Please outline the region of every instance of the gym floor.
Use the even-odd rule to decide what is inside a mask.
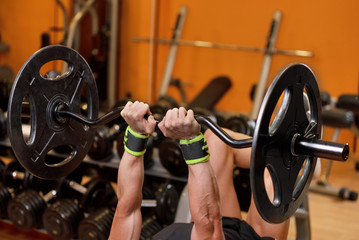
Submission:
[[[313,240],[326,240],[330,239],[341,240],[358,240],[359,209],[359,205],[358,201],[354,202],[348,201],[343,201],[332,197],[310,192],[309,195],[309,207],[311,226],[311,235]],[[331,173],[328,180],[333,187],[346,187],[354,191],[359,192],[359,172],[355,171],[354,165],[355,161],[359,161],[359,157],[353,158],[344,163],[334,162]],[[24,232],[19,230],[10,224],[0,221],[0,239],[15,240],[51,240],[52,238],[45,234],[39,231],[34,231]],[[293,217],[291,221],[288,239],[295,239],[296,235],[295,222]],[[327,160],[322,160],[322,169],[324,169]]]

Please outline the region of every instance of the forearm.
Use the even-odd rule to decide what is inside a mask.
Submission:
[[[143,156],[137,157],[125,152],[120,163],[118,173],[117,189],[117,193],[119,204],[122,209],[124,214],[127,212],[131,212],[135,209],[141,207],[142,195],[142,190],[144,178],[144,173]]]
[[[209,161],[204,163],[189,165],[188,187],[189,195],[189,201],[192,217],[194,221],[194,228],[192,232],[192,239],[206,238],[213,239],[224,239],[222,227],[222,217],[220,211],[220,203],[218,186],[216,181],[216,177],[211,166]]]
[[[140,235],[142,219],[140,209],[141,209],[142,195],[142,189],[144,176],[143,157],[136,157],[126,152],[125,152],[120,163],[118,173],[117,192],[118,202],[113,221],[109,240],[110,239],[131,239],[139,239]]]

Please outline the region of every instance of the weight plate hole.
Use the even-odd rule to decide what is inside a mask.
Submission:
[[[276,132],[284,119],[284,118],[289,106],[291,95],[289,89],[285,89],[281,94],[276,104],[271,116],[269,125],[268,134],[272,137]]]
[[[273,167],[271,165],[267,165],[263,173],[264,175],[264,184],[267,195],[268,198],[271,203],[276,207],[280,206],[281,202],[281,197],[280,199],[281,193],[281,191],[279,182],[278,177],[277,177]]]
[[[307,119],[310,121],[312,117],[310,116],[312,115],[311,112],[312,112],[311,108],[311,104],[308,96],[308,92],[305,86],[303,89],[303,99],[305,111]]]
[[[294,201],[299,198],[299,197],[303,190],[308,180],[311,170],[313,162],[313,158],[309,157],[307,157],[303,163],[301,168],[298,174],[296,182],[294,188],[292,197],[293,201]]]
[[[53,60],[44,64],[40,69],[40,75],[46,80],[56,80],[67,77],[72,71],[72,69],[66,61],[62,60]]]
[[[59,165],[63,164],[67,162],[74,157],[75,153],[75,152],[72,146],[68,145],[60,145],[53,149],[52,153],[50,154],[46,154],[45,158],[44,159],[45,164],[49,166]]]
[[[92,100],[91,92],[86,83],[83,83],[81,90],[81,103],[80,109],[81,115],[82,115],[88,118],[91,118],[92,113],[91,110],[92,110],[91,106],[93,105]],[[89,131],[91,129],[87,124],[86,126],[84,123],[83,128],[85,131]]]
[[[21,122],[24,124],[21,124],[23,139],[24,137],[24,141],[27,145],[31,145],[34,142],[36,129],[36,120],[32,118],[36,117],[35,107],[32,99],[29,94],[26,94],[23,98],[21,110]]]

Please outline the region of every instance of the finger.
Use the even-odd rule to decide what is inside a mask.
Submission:
[[[127,112],[129,108],[130,108],[133,103],[134,102],[128,101],[125,106],[123,110],[121,112],[121,116],[125,118],[127,116]]]
[[[148,115],[152,115],[152,113],[148,104],[146,103],[145,105],[147,109],[147,113]]]
[[[149,116],[147,122],[148,120],[147,134],[152,134],[154,132],[155,128],[157,122],[156,121],[152,115]]]
[[[194,118],[194,113],[192,109],[189,109],[187,112],[187,117],[190,118]]]
[[[139,119],[140,118],[144,118],[144,115],[148,113],[149,106],[146,104],[142,102],[139,102],[137,107],[138,108],[134,110],[137,111]]]
[[[179,119],[184,119],[186,116],[187,112],[185,108],[184,107],[180,107],[179,110],[178,115]]]
[[[172,129],[176,127],[178,123],[178,115],[179,109],[177,108],[173,108],[175,109],[172,109],[170,116],[172,118],[168,119],[168,126]]]

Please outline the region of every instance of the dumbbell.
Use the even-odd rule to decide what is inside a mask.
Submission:
[[[72,199],[61,199],[48,206],[43,213],[42,218],[43,226],[50,236],[56,239],[66,239],[77,236],[78,228],[80,221],[84,219],[84,214],[90,214],[94,212],[105,204],[109,198],[115,197],[116,195],[110,183],[98,178],[94,178],[83,186],[75,182],[71,185],[83,195],[78,202]]]
[[[12,199],[14,195],[15,195],[23,188],[22,184],[15,186],[17,188],[10,188],[6,186],[2,183],[0,183],[0,218],[6,218],[7,216],[7,205],[10,199]],[[3,179],[3,176],[5,167],[5,163],[0,159],[0,179]]]
[[[118,155],[121,158],[124,152],[124,142],[123,144],[127,124],[122,126],[116,124],[111,127],[109,127],[106,125],[99,127],[96,131],[94,139],[91,147],[88,153],[89,157],[94,160],[99,160],[103,161],[110,160],[113,155],[113,145],[115,140],[117,144],[116,147]],[[153,165],[152,155],[153,151],[152,138],[150,137],[147,141],[147,149],[144,155],[144,165],[145,169],[150,169]]]
[[[12,79],[2,79],[3,75],[2,75],[4,68],[0,66],[0,109],[4,110],[2,111],[7,111],[8,106],[8,102],[11,89],[11,85]]]
[[[0,185],[0,218],[3,218],[7,216],[6,208],[8,200],[11,199],[11,194],[7,187],[5,187],[1,182]],[[4,166],[5,166],[4,162],[0,159],[0,178],[3,173]]]
[[[173,175],[181,177],[186,177],[188,174],[188,167],[184,160],[181,148],[179,142],[179,140],[170,138],[166,138],[160,142],[158,149],[159,155],[159,159],[163,167],[166,169]]]
[[[109,236],[113,219],[118,201],[116,195],[111,199],[109,201],[105,207],[101,207],[84,219],[79,223],[78,231],[79,239],[82,240],[107,240]]]
[[[155,214],[157,221],[161,224],[168,224],[173,223],[175,216],[177,208],[179,198],[178,193],[174,185],[170,183],[161,183],[155,193],[155,199],[143,199],[141,206],[143,208],[149,207],[154,209]]]
[[[4,112],[0,108],[0,140],[2,140],[6,138],[7,136],[7,130],[6,117]]]
[[[92,145],[88,153],[88,155],[91,159],[99,161],[106,161],[110,160],[113,156],[113,151],[114,141],[117,141],[117,139],[121,139],[121,133],[123,136],[126,128],[127,127],[123,126],[115,125],[111,127],[107,126],[108,125],[104,125],[98,128],[97,127],[95,134]]]
[[[235,115],[231,116],[224,121],[223,126],[223,127],[231,130],[237,132],[245,134],[249,136],[253,136],[255,125],[255,121],[246,116],[242,114],[237,114],[239,115]]]
[[[110,160],[113,155],[113,151],[114,141],[118,141],[123,142],[123,138],[127,125],[126,121],[121,117],[113,120],[107,124],[100,127],[96,130],[93,142],[88,154],[89,157],[94,160],[99,160],[103,161]],[[114,105],[113,109],[125,106],[127,102],[132,99],[125,98],[125,99],[120,100]]]
[[[58,180],[57,186],[50,191],[45,194],[39,192],[32,189],[26,189],[22,191],[13,198],[8,202],[7,210],[8,216],[11,222],[18,228],[25,231],[30,230],[41,225],[42,215],[47,205],[54,201],[58,197],[62,195],[66,196],[65,187],[62,185],[65,185],[65,178],[61,178],[63,179]],[[67,177],[73,177],[69,182],[68,187],[72,187],[75,181],[81,182],[82,176],[78,174],[72,174]]]
[[[99,209],[94,212],[80,222],[79,227],[78,233],[81,240],[107,240],[110,233],[112,221],[114,216],[117,203],[117,198],[115,197],[109,202],[108,206]],[[155,218],[151,216],[152,217],[146,217],[142,224],[141,231],[141,235],[140,239],[151,239],[152,236],[162,229],[162,227]],[[158,189],[162,194],[167,196],[162,199],[162,201],[168,199],[169,205],[174,205],[173,197],[172,194],[174,194],[172,185],[165,184]],[[154,207],[157,206],[157,203],[151,202],[150,198],[156,198],[149,187],[143,186],[142,193],[144,200],[142,204],[143,205]],[[168,210],[173,212],[173,206]],[[166,206],[161,205],[165,208]]]
[[[173,108],[178,108],[179,106],[177,102],[171,97],[166,95],[167,96],[160,96],[158,100],[155,104],[150,107],[151,112],[154,116],[154,118],[160,121],[165,115],[167,111]]]
[[[12,197],[12,191],[1,183],[0,184],[0,218],[6,218],[7,216],[7,205],[9,201]]]
[[[10,188],[17,189],[22,188],[26,189],[28,188],[32,188],[39,191],[44,191],[46,192],[54,186],[55,181],[52,181],[40,179],[34,176],[25,170],[17,160],[14,159],[4,166],[2,173],[2,180],[5,186]]]
[[[2,177],[4,170],[5,164],[1,157],[0,158],[0,179],[4,178]]]

